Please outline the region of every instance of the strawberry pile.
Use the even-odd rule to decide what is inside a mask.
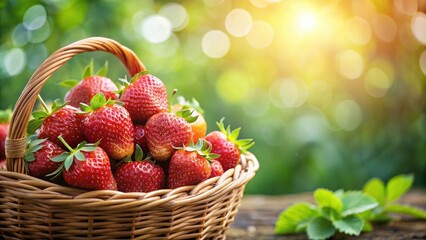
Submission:
[[[28,126],[28,142],[24,159],[27,172],[35,177],[74,187],[97,190],[116,190],[124,192],[148,192],[166,188],[175,188],[197,184],[210,178],[219,176],[229,169],[234,167],[240,162],[240,154],[244,153],[255,143],[250,139],[237,140],[241,128],[231,131],[229,126],[225,128],[223,119],[217,123],[219,130],[207,134],[206,122],[203,116],[204,112],[195,99],[188,101],[178,96],[178,103],[173,105],[168,98],[166,87],[160,79],[146,72],[137,73],[130,81],[121,78],[122,85],[119,89],[110,78],[105,77],[107,70],[107,64],[95,74],[92,61],[84,72],[82,82],[68,81],[63,84],[72,88],[65,95],[63,105],[56,99],[50,108],[39,98],[44,110],[34,111]]]

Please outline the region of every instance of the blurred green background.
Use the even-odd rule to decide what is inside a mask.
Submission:
[[[308,191],[318,187],[351,189],[358,188],[372,176],[386,180],[398,173],[415,173],[417,187],[426,187],[426,2],[422,0],[362,0],[342,1],[270,0],[233,1],[225,0],[179,1],[126,1],[110,0],[96,1],[74,0],[3,0],[0,4],[0,108],[12,107],[33,72],[54,51],[72,42],[91,36],[102,36],[114,39],[133,50],[152,73],[164,81],[169,92],[176,87],[184,97],[198,99],[205,110],[209,131],[216,130],[215,122],[224,116],[232,128],[242,126],[242,137],[253,137],[257,143],[251,150],[261,163],[260,171],[247,187],[246,193],[280,194]],[[49,101],[63,96],[67,90],[57,85],[62,80],[80,78],[84,66],[93,58],[98,68],[108,59],[110,67],[110,78],[115,80],[127,74],[119,60],[109,54],[97,52],[82,54],[72,59],[51,78],[42,90],[42,96]]]

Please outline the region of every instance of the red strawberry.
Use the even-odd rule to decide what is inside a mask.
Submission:
[[[45,139],[35,139],[30,141],[27,147],[24,159],[25,159],[25,165],[30,175],[38,178],[47,179],[46,176],[54,172],[60,167],[61,163],[55,162],[50,159],[61,155],[65,151],[56,144],[49,140]]]
[[[148,145],[146,137],[145,130],[143,125],[135,125],[134,128],[135,135],[134,136],[134,140],[135,146],[138,145],[142,148],[143,152],[148,153]]]
[[[122,159],[132,154],[134,150],[134,127],[129,114],[125,108],[114,103],[116,101],[110,100],[107,101],[102,93],[99,93],[92,98],[89,106],[85,104],[80,104],[83,110],[88,113],[82,122],[82,130],[86,140],[92,143],[100,141],[99,146],[113,159]]]
[[[84,142],[78,145],[77,148],[73,149],[64,141],[62,137],[59,137],[70,152],[66,152],[50,160],[61,163],[62,163],[61,167],[56,171],[59,172],[63,171],[63,177],[66,183],[72,186],[81,188],[99,190],[117,190],[117,185],[112,173],[109,158],[104,150],[94,144],[88,144]]]
[[[11,114],[11,110],[9,108],[8,110],[2,111],[0,111],[0,159],[4,159],[6,157],[5,154],[5,144],[6,138],[8,135],[9,128],[10,124],[9,123]]]
[[[151,156],[156,160],[161,161],[165,161],[171,158],[173,154],[176,150],[174,147],[181,147],[189,144],[192,138],[192,133],[191,128],[189,124],[184,118],[179,116],[174,113],[166,112],[162,112],[156,114],[149,119],[145,126],[146,137],[148,142],[148,146]]]
[[[170,161],[169,170],[168,183],[168,187],[174,189],[183,186],[195,185],[209,178],[211,174],[211,166],[209,161],[217,157],[217,154],[210,154],[211,145],[203,139],[200,139],[196,146],[192,144],[188,147],[183,147],[176,151]]]
[[[212,178],[217,176],[221,176],[224,172],[223,168],[221,164],[218,160],[213,160],[213,162],[211,164],[211,170],[212,168],[211,174],[209,178]]]
[[[221,155],[217,160],[221,163],[224,171],[234,167],[239,163],[240,159],[240,154],[245,153],[248,149],[254,145],[253,139],[246,139],[238,140],[238,138],[241,128],[238,128],[231,132],[229,125],[225,130],[223,121],[224,121],[223,117],[217,124],[220,130],[221,131],[215,131],[208,134],[205,139],[212,144],[212,148],[211,152]]]
[[[116,169],[114,176],[117,182],[118,190],[124,192],[148,192],[157,190],[165,187],[165,174],[161,166],[157,165],[152,161],[147,159],[143,160],[143,155],[141,147],[137,145],[135,156],[135,161],[125,162]]]
[[[145,123],[149,118],[155,114],[162,112],[166,112],[168,110],[168,106],[167,91],[165,86],[161,80],[156,77],[149,74],[144,74],[144,72],[133,77],[130,83],[124,83],[128,85],[123,89],[121,94],[120,101],[124,103],[124,106],[128,111],[134,123]]]
[[[86,68],[83,75],[83,79],[81,82],[73,81],[74,80],[64,82],[61,84],[72,88],[65,94],[65,101],[69,101],[69,105],[76,107],[80,107],[80,103],[89,104],[92,97],[96,95],[97,93],[102,92],[107,99],[115,100],[118,96],[117,92],[118,90],[117,86],[113,83],[111,79],[105,77],[108,67],[106,62],[104,67],[94,74],[93,69],[93,61]]]
[[[38,129],[39,138],[46,138],[59,146],[63,148],[65,147],[58,138],[58,136],[62,135],[64,139],[68,142],[71,147],[76,147],[78,143],[84,141],[84,137],[81,131],[81,123],[80,116],[77,115],[78,109],[74,107],[70,106],[66,106],[66,104],[59,104],[59,100],[54,101],[50,110],[42,100],[40,97],[40,99],[42,104],[44,108],[44,111],[34,111],[33,114],[34,119],[29,122],[27,130],[29,134],[32,134]]]

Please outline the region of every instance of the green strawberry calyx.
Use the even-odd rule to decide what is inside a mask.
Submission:
[[[177,147],[173,147],[176,149],[180,150],[184,150],[188,152],[195,152],[199,155],[206,159],[211,163],[212,163],[212,161],[220,156],[221,155],[217,154],[211,153],[212,146],[210,142],[202,138],[201,137],[195,145],[192,140],[189,146]]]
[[[33,155],[43,147],[42,143],[46,141],[48,139],[37,139],[37,135],[32,135],[28,137],[27,138],[27,143],[24,158],[24,166],[28,173],[29,169],[28,168],[28,164],[34,161],[36,157]]]
[[[229,124],[225,129],[224,121],[225,117],[220,120],[221,121],[216,123],[219,129],[227,138],[227,140],[232,142],[237,145],[240,151],[240,153],[245,153],[256,143],[251,139],[238,139],[241,129],[242,128],[238,128],[231,131],[231,128]]]
[[[43,100],[39,94],[38,98],[40,102],[43,107],[43,110],[39,110],[33,111],[32,116],[34,118],[29,121],[27,129],[27,133],[30,135],[34,134],[37,129],[41,126],[46,118],[52,115],[56,112],[61,109],[68,104],[68,102],[60,103],[60,99],[56,99],[52,104],[50,108],[49,108]]]
[[[185,99],[183,96],[178,96],[176,97],[178,104],[181,104],[183,106],[182,109],[190,109],[190,108],[194,109],[200,114],[204,114],[205,111],[202,109],[198,101],[194,98],[193,97],[191,101]]]
[[[73,164],[74,158],[80,161],[85,161],[86,159],[83,153],[81,152],[90,152],[95,151],[100,141],[97,142],[93,144],[94,143],[89,143],[85,142],[85,141],[77,145],[76,149],[71,148],[63,138],[62,136],[58,136],[59,139],[64,145],[68,150],[70,152],[65,152],[57,156],[50,159],[54,162],[58,162],[62,163],[58,169],[51,173],[46,176],[55,176],[59,174],[64,168],[68,171],[72,164]]]
[[[169,112],[174,113],[179,117],[183,118],[186,122],[190,124],[193,123],[198,120],[198,115],[194,115],[194,111],[196,110],[191,109],[191,107],[183,105],[182,109],[178,111],[174,112],[171,104],[173,101],[173,99],[177,92],[177,89],[174,89],[170,97],[169,104]]]
[[[10,121],[10,120],[12,113],[11,109],[7,108],[9,109],[4,110],[0,110],[0,123],[9,123]]]
[[[130,82],[127,78],[127,76],[123,77],[125,78],[120,78],[118,79],[119,83],[120,83],[119,88],[115,93],[119,94],[121,96],[125,91],[129,85],[133,84],[136,80],[137,79],[142,76],[145,75],[149,74],[149,72],[148,70],[144,70],[134,75],[130,80]]]
[[[93,96],[90,102],[90,105],[88,105],[84,103],[80,103],[80,108],[83,110],[80,112],[77,113],[83,114],[92,112],[103,107],[107,105],[120,104],[118,101],[110,99],[107,100],[102,92],[100,92]]]
[[[100,76],[104,77],[107,75],[108,71],[108,63],[106,60],[103,66],[95,73],[94,70],[94,62],[92,58],[90,62],[85,68],[84,67],[82,78],[83,80],[91,76]],[[59,85],[64,86],[62,87],[72,88],[79,84],[81,82],[80,81],[73,79],[68,79],[70,80],[66,80],[59,83]]]

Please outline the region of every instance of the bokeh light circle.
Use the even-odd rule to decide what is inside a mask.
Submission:
[[[272,83],[269,89],[269,97],[273,105],[279,108],[293,108],[301,106],[307,100],[308,94],[306,87],[302,82],[294,80],[289,78],[284,78],[286,79],[281,79],[276,81]]]
[[[346,24],[348,29],[350,29],[350,30],[346,32],[349,40],[355,44],[363,46],[364,45],[365,45],[371,40],[372,32],[371,28],[369,24],[365,19],[358,17],[353,17]]]
[[[372,23],[374,32],[377,37],[381,40],[385,42],[392,42],[396,38],[398,29],[396,24],[394,20],[389,16],[384,14],[379,14],[374,17],[374,18]]]
[[[418,12],[413,18],[412,21],[412,29],[413,33],[417,40],[423,44],[424,45],[426,45],[426,14]]]
[[[272,27],[269,23],[265,21],[260,20],[258,21],[254,21],[252,27],[251,31],[248,33],[247,38],[248,43],[253,47],[257,49],[262,49],[268,47],[272,42],[274,38],[274,31]]]
[[[202,39],[202,47],[203,51],[208,57],[215,58],[220,58],[226,55],[228,52],[230,48],[230,42],[229,38],[224,32],[217,30],[211,30],[204,35]]]
[[[47,19],[47,14],[45,8],[41,5],[35,5],[31,7],[25,12],[23,19],[23,26],[29,30],[35,30],[43,26],[45,23]]]
[[[348,79],[354,79],[358,78],[362,74],[364,67],[364,62],[361,55],[357,52],[353,50],[346,50],[344,51],[339,53],[337,57],[337,66],[340,74],[344,77]]]
[[[247,99],[243,102],[243,109],[247,115],[254,117],[259,117],[263,116],[267,113],[269,109],[270,103],[268,99],[268,94],[262,89],[258,88],[254,88],[249,91],[247,95]]]
[[[9,76],[14,76],[20,73],[23,69],[26,63],[26,56],[24,51],[20,48],[14,48],[10,50],[9,50],[5,56],[4,59],[3,63],[4,65],[3,67]]]
[[[176,3],[166,3],[159,11],[159,13],[167,18],[170,22],[172,26],[173,30],[177,31],[181,30],[186,27],[189,21],[189,16],[185,7],[180,4]]]
[[[225,21],[225,26],[227,31],[232,35],[236,37],[242,37],[248,34],[250,31],[252,27],[252,18],[249,12],[243,9],[234,9],[227,14]]]
[[[155,43],[160,43],[165,41],[171,36],[172,32],[172,25],[169,20],[165,17],[161,15],[151,15],[147,17],[142,22],[140,26],[140,28],[142,35],[148,42]]]
[[[422,52],[419,58],[419,64],[420,68],[424,75],[426,75],[426,50]]]
[[[338,126],[343,130],[348,131],[352,131],[358,128],[362,120],[362,112],[360,107],[355,101],[347,99],[340,102],[337,105],[334,112],[335,120]]]
[[[393,79],[390,78],[386,72],[379,68],[372,68],[367,71],[367,72],[364,78],[364,86],[366,90],[371,96],[376,97],[381,97],[385,96],[385,95],[393,83]]]

